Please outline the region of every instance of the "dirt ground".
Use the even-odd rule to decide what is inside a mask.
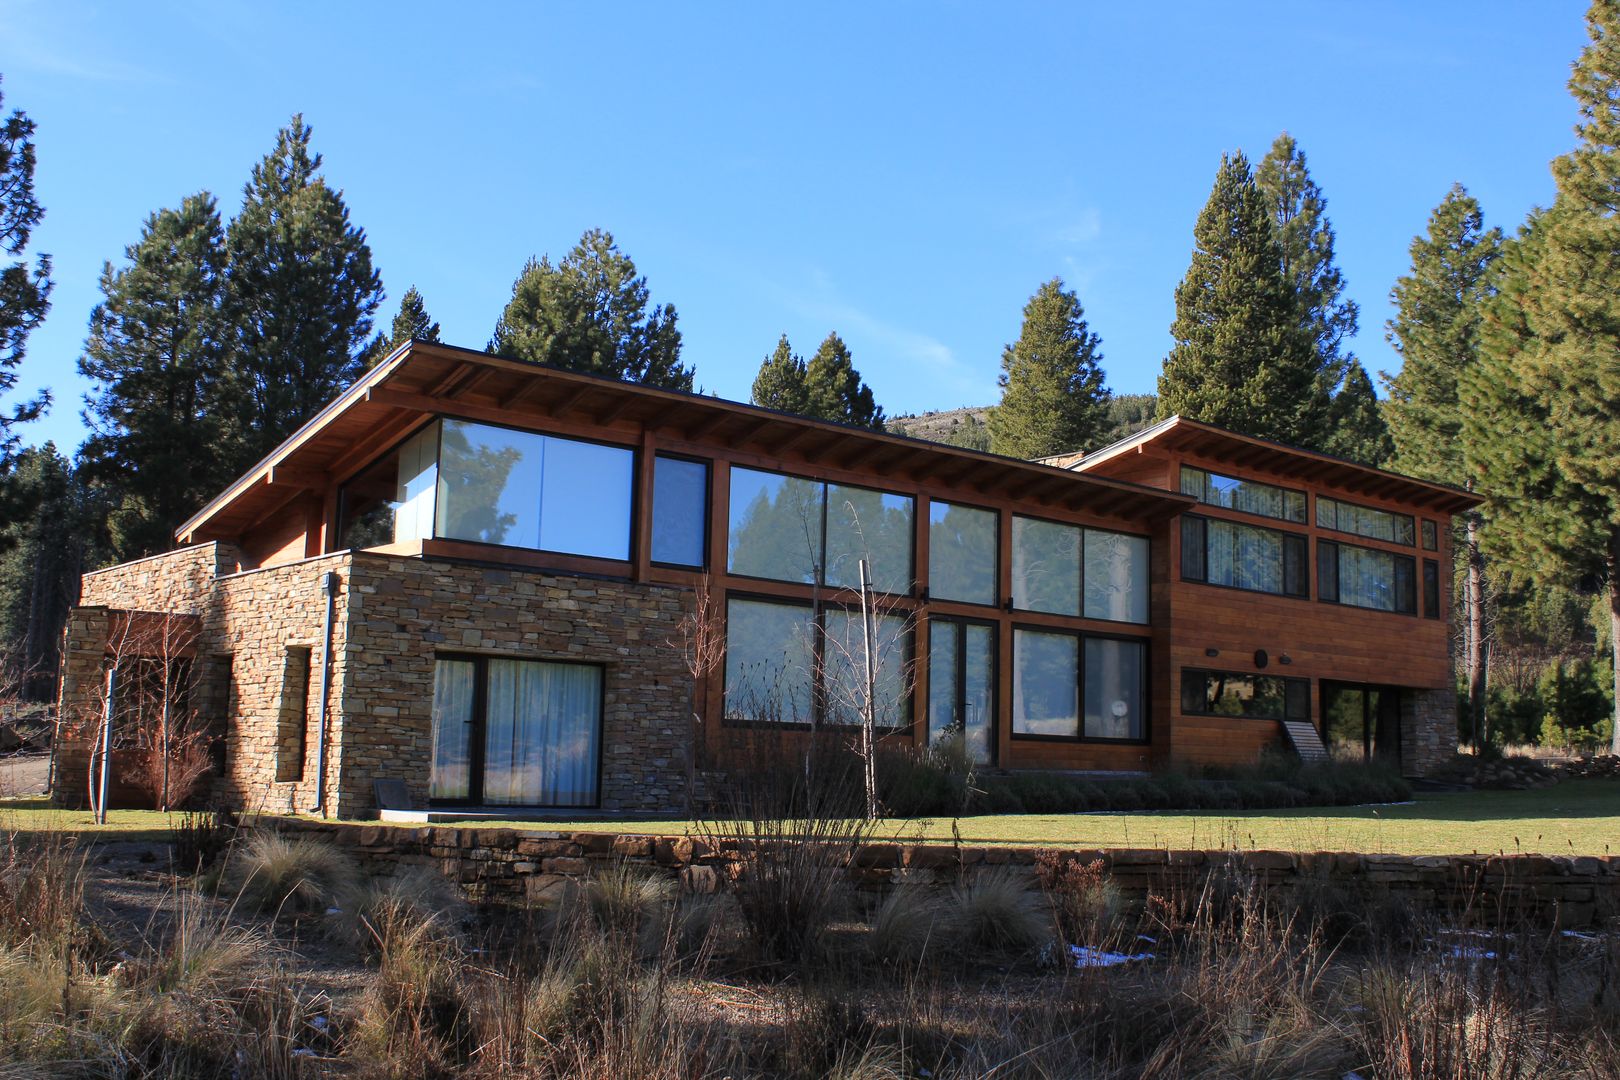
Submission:
[[[45,794],[47,789],[50,759],[48,752],[11,755],[0,759],[0,799],[14,798]]]

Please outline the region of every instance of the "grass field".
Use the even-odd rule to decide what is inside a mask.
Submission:
[[[1620,855],[1620,781],[1577,780],[1534,791],[1488,791],[1422,795],[1412,804],[1223,813],[1153,812],[1122,814],[1011,815],[960,818],[953,822],[964,843],[1042,845],[1088,848],[1120,847],[1198,849],[1334,850],[1406,854],[1530,853]],[[94,826],[88,812],[52,810],[40,799],[0,800],[0,831],[69,831],[123,840],[168,838],[169,816],[154,811],[114,811],[107,827]],[[482,828],[495,827],[679,835],[694,830],[690,821],[612,819],[563,822],[488,821],[468,824]],[[877,830],[881,839],[950,841],[953,820],[885,820]]]

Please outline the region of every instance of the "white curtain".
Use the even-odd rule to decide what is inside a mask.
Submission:
[[[464,799],[469,795],[471,722],[473,717],[475,665],[471,660],[440,660],[436,662],[432,716],[432,759],[430,768],[429,795],[435,799]]]
[[[588,806],[596,804],[601,706],[601,670],[591,666],[491,659],[487,664],[486,737],[484,801],[496,805]]]

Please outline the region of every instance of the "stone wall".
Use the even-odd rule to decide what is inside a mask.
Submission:
[[[1392,899],[1465,925],[1511,926],[1525,919],[1575,929],[1603,926],[1620,916],[1620,856],[1414,856],[1324,852],[1137,849],[1064,850],[1054,854],[1087,863],[1098,859],[1127,899],[1139,901],[1152,894],[1174,900],[1195,897],[1212,877],[1224,876],[1240,888],[1251,884],[1290,904],[1307,891],[1333,890],[1360,907]],[[667,837],[486,828],[368,826],[302,821],[273,826],[336,842],[370,873],[389,874],[401,866],[430,865],[461,885],[474,901],[529,903],[604,864],[625,860],[677,878],[688,891],[703,892],[721,889],[735,873],[735,850],[711,850],[704,841],[685,836]],[[851,873],[861,888],[879,893],[898,884],[944,885],[986,867],[1009,866],[1036,889],[1035,862],[1047,849],[1028,847],[956,847],[945,844],[877,843],[858,851]]]
[[[1420,777],[1432,775],[1438,766],[1450,760],[1457,753],[1457,701],[1454,688],[1448,687],[1440,690],[1408,690],[1401,694],[1400,738],[1401,770],[1405,776]]]

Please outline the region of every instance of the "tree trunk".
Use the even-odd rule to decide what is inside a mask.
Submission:
[[[1614,692],[1614,724],[1611,739],[1611,753],[1620,755],[1620,578],[1616,578],[1620,570],[1620,529],[1611,529],[1609,548],[1606,564],[1609,594],[1611,645],[1611,658],[1614,670],[1613,688]]]
[[[1486,700],[1488,685],[1488,660],[1485,639],[1485,560],[1479,541],[1480,518],[1477,512],[1470,512],[1466,519],[1466,548],[1467,570],[1465,582],[1465,609],[1467,622],[1465,640],[1465,664],[1468,687],[1472,735],[1476,748],[1483,748],[1490,734],[1487,729]]]

